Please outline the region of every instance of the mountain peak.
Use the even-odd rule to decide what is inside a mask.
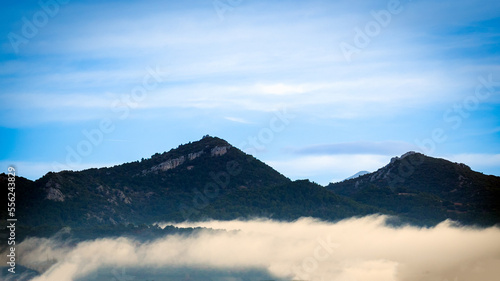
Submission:
[[[217,200],[222,200],[231,194],[243,189],[249,192],[257,192],[263,188],[269,188],[289,183],[289,179],[267,165],[233,146],[223,139],[207,135],[199,140],[180,145],[165,152],[155,154],[149,158],[118,165],[112,167],[79,171],[66,171],[48,174],[36,181],[26,185],[24,189],[20,186],[19,190],[27,199],[28,195],[34,194],[30,204],[35,205],[38,210],[55,210],[44,221],[51,223],[67,221],[67,216],[62,210],[71,210],[71,224],[79,224],[124,223],[146,221],[151,222],[161,220],[178,221],[199,218],[211,212],[208,202],[213,203]],[[26,208],[26,212],[20,215],[28,224],[37,225],[41,220],[36,213],[28,212],[33,208]],[[223,201],[221,206],[225,206]]]
[[[213,137],[208,135],[204,135],[200,140],[179,145],[177,148],[173,148],[168,151],[161,153],[157,153],[152,156],[152,158],[163,157],[167,156],[169,154],[174,154],[179,151],[183,153],[188,152],[193,152],[209,148],[222,147],[233,147],[225,140],[217,137]]]
[[[392,158],[391,159],[390,164],[396,161],[397,160],[401,160],[410,156],[413,157],[422,157],[422,156],[426,157],[427,156],[423,154],[418,152],[413,151],[409,151],[399,156],[401,157],[396,156]]]
[[[346,180],[348,180],[356,178],[362,176],[366,174],[367,174],[371,173],[367,171],[360,171],[355,174],[345,179]]]
[[[471,170],[467,165],[429,156],[411,151],[400,156],[392,158],[390,163],[374,172],[348,180],[328,185],[327,188],[341,195],[346,196],[366,204],[371,204],[418,219],[431,220],[435,222],[449,218],[458,220],[462,222],[479,222],[487,224],[497,223],[500,219],[500,207],[498,201],[500,194],[500,177],[488,176]]]
[[[150,158],[156,160],[153,166],[148,169],[142,170],[143,175],[153,172],[157,173],[161,171],[165,172],[176,168],[186,163],[187,164],[200,157],[204,156],[217,157],[225,155],[232,147],[228,142],[222,139],[206,135],[198,141],[190,142],[186,144],[180,145],[176,148],[162,154],[155,154]],[[188,169],[191,169],[195,166],[188,165]],[[158,161],[162,161],[159,164]]]

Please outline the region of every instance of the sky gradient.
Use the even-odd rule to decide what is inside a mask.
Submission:
[[[321,184],[344,179],[362,170],[373,171],[387,164],[391,158],[412,150],[466,164],[476,171],[500,176],[500,3],[496,1],[277,1],[236,0],[196,1],[43,1],[5,1],[1,12],[0,71],[0,163],[4,173],[9,165],[15,166],[19,175],[35,180],[49,171],[108,166],[138,160],[198,139],[207,134],[220,137],[267,163],[291,179],[308,178]]]

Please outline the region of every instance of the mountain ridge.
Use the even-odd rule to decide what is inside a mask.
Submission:
[[[423,216],[428,217],[435,216],[436,220],[453,219],[467,223],[475,223],[494,224],[500,222],[500,205],[497,201],[500,197],[500,177],[488,175],[473,171],[466,165],[462,163],[455,163],[445,159],[430,157],[420,153],[411,151],[400,156],[392,158],[390,163],[374,172],[352,179],[337,183],[330,183],[326,188],[336,193],[350,198],[356,201],[393,211],[405,215],[411,215],[418,212],[421,206],[427,206],[427,211],[432,210],[430,214]]]
[[[355,216],[362,216],[376,213],[399,216],[402,221],[422,225],[434,225],[446,219],[454,219],[463,223],[489,225],[500,223],[500,214],[498,205],[500,177],[486,176],[471,170],[466,166],[412,152],[393,158],[389,164],[374,172],[323,187],[308,180],[293,181],[254,157],[245,153],[222,139],[208,135],[197,141],[183,144],[162,153],[156,153],[149,158],[104,168],[94,168],[78,171],[50,172],[35,181],[17,177],[17,206],[19,219],[25,227],[64,226],[84,226],[133,224],[137,225],[165,221],[177,222],[189,220],[250,218],[255,217],[270,217],[281,220],[293,220],[306,216],[333,221]],[[8,181],[4,173],[0,178],[0,182]],[[6,212],[1,212],[2,217],[6,216]]]

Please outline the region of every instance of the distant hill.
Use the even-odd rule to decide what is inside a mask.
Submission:
[[[421,222],[434,223],[450,218],[468,224],[483,224],[490,225],[500,222],[500,177],[488,175],[473,171],[465,164],[451,162],[447,160],[429,157],[419,153],[410,152],[398,157],[393,158],[389,164],[372,173],[338,183],[328,184],[327,189],[361,203],[388,210],[405,217],[409,217]]]
[[[345,179],[346,180],[347,180],[359,177],[360,176],[371,173],[367,171],[360,171],[355,174]]]

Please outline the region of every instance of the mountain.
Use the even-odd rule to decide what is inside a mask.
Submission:
[[[158,153],[149,158],[112,167],[79,171],[50,172],[34,182],[20,177],[16,178],[17,217],[21,227],[34,227],[43,232],[48,227],[48,231],[65,226],[78,227],[89,227],[110,225],[149,224],[160,221],[172,221],[197,220],[209,218],[218,219],[229,219],[265,216],[281,219],[296,219],[303,216],[313,216],[329,220],[335,220],[356,215],[363,215],[378,212],[377,208],[367,206],[328,191],[325,187],[306,181],[293,182],[264,163],[245,153],[220,138],[205,136],[201,140],[183,145],[164,153]],[[0,178],[0,182],[6,185],[7,177],[4,173]]]
[[[371,173],[367,171],[360,171],[355,174],[345,179],[346,180],[347,180],[359,177],[360,176]]]
[[[20,220],[29,225],[54,224],[65,225],[69,223],[74,225],[87,224],[146,223],[166,219],[176,221],[192,218],[183,216],[187,212],[183,209],[199,208],[203,201],[211,200],[243,187],[251,189],[284,184],[291,181],[260,161],[232,146],[222,139],[207,136],[199,141],[183,145],[162,154],[158,153],[149,158],[108,168],[92,169],[81,171],[64,171],[57,173],[49,173],[34,182],[23,180],[17,181],[18,215]]]
[[[151,226],[158,221],[174,222],[213,219],[227,220],[241,218],[267,217],[279,220],[294,220],[305,216],[309,216],[331,221],[377,213],[397,215],[401,222],[409,222],[419,225],[434,225],[448,218],[467,224],[492,225],[500,222],[500,178],[475,172],[465,165],[430,157],[417,153],[409,153],[392,159],[388,165],[374,172],[324,187],[307,180],[292,181],[256,158],[243,152],[221,138],[205,136],[201,140],[182,145],[163,153],[157,153],[149,158],[112,167],[77,171],[51,172],[35,181],[16,176],[16,231],[19,239],[30,235],[49,236],[69,225],[80,239],[127,234],[154,237],[162,234],[183,231],[172,227],[163,231]],[[8,176],[1,173],[0,180],[1,186],[7,186]],[[5,224],[8,213],[3,208],[0,212],[1,219]],[[7,196],[2,196],[2,204],[7,205]]]
[[[372,173],[337,183],[332,183],[327,186],[328,189],[340,195],[348,197],[358,202],[394,212],[404,217],[408,217],[416,221],[432,224],[449,218],[468,224],[493,225],[500,222],[500,177],[488,175],[473,171],[465,164],[451,162],[447,160],[429,157],[419,153],[409,152],[399,157],[393,158],[389,164]]]

